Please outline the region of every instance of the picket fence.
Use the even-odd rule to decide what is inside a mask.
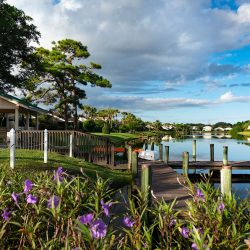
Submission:
[[[60,131],[56,130],[35,130],[37,131],[21,130],[16,131],[13,129],[11,129],[10,134],[10,167],[14,168],[15,164],[15,149],[24,149],[39,150],[44,151],[44,162],[47,163],[48,159],[48,152],[55,152],[73,157],[80,158],[85,160],[89,162],[97,163],[103,165],[114,165],[114,145],[109,138],[89,134],[77,131],[72,131],[64,130]]]

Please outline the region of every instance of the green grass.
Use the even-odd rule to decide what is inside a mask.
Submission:
[[[248,136],[250,136],[250,131],[246,131],[242,132],[240,132],[237,134]]]
[[[104,136],[110,138],[111,141],[116,145],[118,145],[125,142],[126,141],[137,139],[140,137],[140,136],[136,134],[124,133],[112,133],[108,134],[98,133],[91,133],[93,134],[101,136]]]
[[[16,149],[16,170],[28,176],[32,176],[35,172],[44,171],[50,171],[55,169],[61,166],[67,171],[74,174],[79,174],[82,168],[83,172],[87,174],[90,178],[96,178],[97,174],[104,179],[110,179],[113,185],[118,186],[123,186],[131,182],[132,178],[130,173],[117,170],[112,170],[108,168],[87,162],[83,160],[62,155],[55,153],[50,152],[48,155],[48,162],[46,165],[43,161],[43,151],[34,150],[30,150]],[[1,166],[9,166],[9,149],[0,149],[0,162]]]

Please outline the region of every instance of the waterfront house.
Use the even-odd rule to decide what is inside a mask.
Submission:
[[[208,125],[203,127],[203,131],[207,132],[211,132],[212,130],[212,126]]]

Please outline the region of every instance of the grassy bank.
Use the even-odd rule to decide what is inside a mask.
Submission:
[[[51,171],[61,166],[66,170],[75,174],[79,173],[82,167],[83,172],[87,174],[90,178],[95,178],[97,174],[104,179],[110,179],[113,184],[121,186],[125,185],[131,182],[131,176],[129,173],[116,170],[112,170],[95,164],[90,163],[80,159],[73,158],[55,153],[48,153],[48,162],[46,165],[43,161],[43,151],[33,150],[29,150],[17,149],[16,152],[16,171],[20,171],[26,176],[32,176],[33,173],[46,170]],[[9,166],[9,149],[1,149],[0,156],[1,166]]]
[[[240,132],[237,134],[248,136],[250,136],[250,132],[248,131],[243,131],[245,132]]]
[[[138,134],[122,133],[112,133],[108,134],[98,133],[93,133],[93,134],[101,136],[104,136],[110,138],[110,139],[114,144],[118,145],[124,143],[126,141],[135,140],[133,139],[138,139],[140,136]]]

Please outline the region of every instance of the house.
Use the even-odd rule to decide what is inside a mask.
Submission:
[[[232,128],[230,127],[228,127],[223,130],[228,131],[232,130]]]
[[[207,132],[211,132],[212,130],[212,126],[206,125],[208,126],[204,126],[203,129],[203,131]]]
[[[225,130],[225,129],[221,127],[218,127],[214,129],[215,131],[220,132],[224,132]]]
[[[172,125],[164,125],[163,124],[162,129],[166,130],[170,130],[174,129],[174,126]]]
[[[38,130],[39,126],[39,122],[38,117],[39,114],[46,114],[49,112],[45,110],[38,107],[31,103],[10,95],[0,92],[0,113],[4,115],[2,117],[1,130],[5,130],[7,131],[14,127],[15,130],[22,129],[27,129],[25,130],[31,129],[30,124],[30,118],[35,118],[35,125],[34,129]]]

